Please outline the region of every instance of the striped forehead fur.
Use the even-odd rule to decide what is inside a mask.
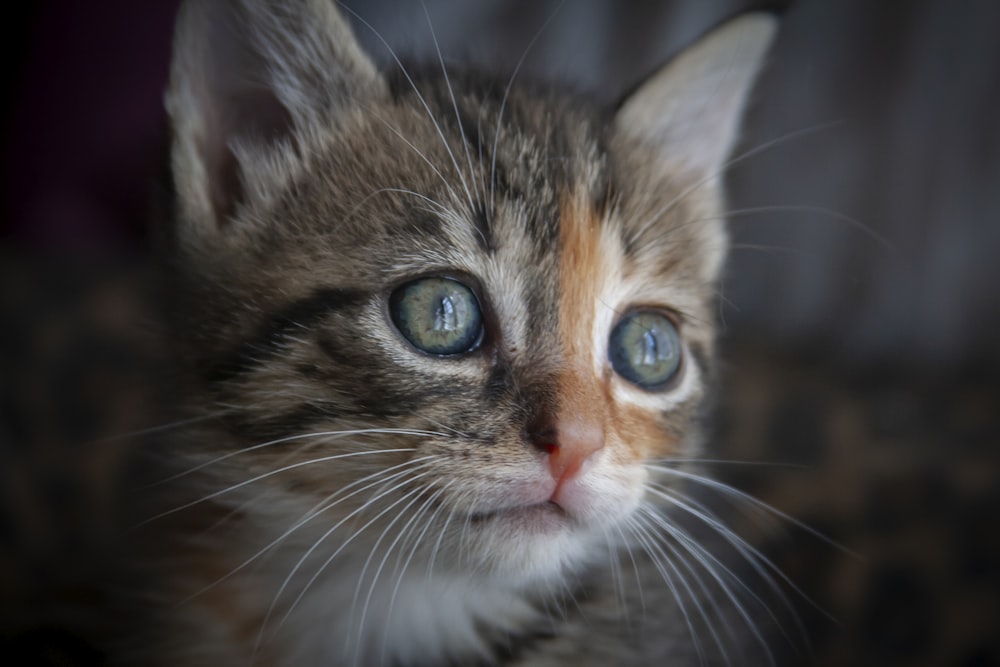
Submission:
[[[559,252],[559,197],[582,196],[602,208],[610,201],[621,208],[618,223],[626,252],[645,265],[665,267],[660,283],[668,276],[671,263],[697,263],[699,254],[717,254],[725,239],[714,225],[685,229],[683,215],[693,207],[689,200],[667,213],[677,221],[673,226],[651,217],[657,207],[647,202],[622,201],[620,184],[634,177],[621,171],[629,165],[617,155],[608,168],[602,138],[584,117],[576,118],[567,108],[557,124],[545,105],[515,93],[506,104],[505,122],[497,139],[497,155],[452,162],[449,152],[461,159],[465,142],[452,109],[431,107],[434,123],[415,100],[403,98],[373,107],[320,146],[313,147],[309,166],[286,186],[279,198],[259,200],[243,211],[244,250],[228,264],[223,256],[189,268],[210,273],[205,279],[227,284],[223,299],[241,298],[257,304],[264,311],[278,309],[296,294],[304,298],[315,286],[349,283],[353,288],[383,283],[386,276],[404,278],[420,270],[462,268],[496,274],[506,271],[539,286],[548,282],[528,279],[551,266]],[[712,276],[688,273],[668,277],[689,282],[697,302]],[[496,131],[491,113],[500,110],[480,109],[482,125]],[[717,239],[698,239],[707,230],[720,234]],[[449,146],[437,136],[440,127]],[[472,197],[461,187],[467,182]],[[444,80],[432,82],[443,89]],[[490,211],[478,210],[490,203]]]

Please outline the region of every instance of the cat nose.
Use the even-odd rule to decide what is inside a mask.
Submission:
[[[560,420],[556,447],[549,453],[549,466],[553,478],[558,481],[571,478],[579,473],[594,454],[604,447],[604,430],[597,420],[581,416]]]
[[[532,430],[530,436],[533,444],[539,449],[547,453],[550,472],[554,480],[558,482],[574,477],[582,470],[594,454],[604,447],[604,430],[599,420],[587,415],[579,414],[558,417],[553,423]]]

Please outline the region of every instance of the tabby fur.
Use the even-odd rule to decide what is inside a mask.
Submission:
[[[176,351],[190,426],[158,452],[168,472],[152,487],[160,505],[143,527],[152,582],[137,593],[147,628],[123,652],[123,664],[206,665],[633,665],[750,660],[770,654],[754,602],[703,539],[676,517],[697,514],[684,461],[701,455],[700,419],[714,372],[715,288],[726,250],[721,182],[747,97],[775,30],[771,16],[748,14],[714,31],[655,73],[615,110],[600,110],[554,85],[445,69],[442,62],[381,73],[360,49],[344,16],[329,0],[191,0],[179,14],[167,104],[173,128],[171,212],[165,251]],[[441,358],[414,350],[392,325],[388,301],[395,287],[422,276],[450,276],[473,288],[486,319],[482,344],[467,354]],[[681,331],[684,356],[678,377],[666,389],[647,391],[618,377],[608,362],[608,334],[621,315],[639,306],[662,309]],[[553,472],[557,455],[573,463],[562,477]]]

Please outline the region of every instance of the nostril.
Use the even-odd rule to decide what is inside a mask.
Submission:
[[[549,421],[538,421],[527,426],[524,433],[526,440],[534,447],[546,453],[551,454],[559,448],[558,437],[558,429]]]

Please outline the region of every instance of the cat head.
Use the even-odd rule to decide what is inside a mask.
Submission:
[[[771,17],[748,15],[718,28],[657,72],[608,114],[550,87],[439,69],[381,74],[360,49],[346,21],[328,0],[188,2],[180,15],[167,104],[173,127],[172,176],[176,192],[171,248],[180,348],[194,380],[191,400],[207,411],[226,410],[219,432],[198,442],[199,455],[210,458],[241,450],[207,469],[228,481],[262,477],[247,488],[308,508],[340,498],[314,526],[323,531],[345,516],[402,516],[427,534],[439,568],[476,568],[529,582],[584,558],[594,543],[619,534],[647,495],[651,461],[695,454],[696,416],[712,366],[714,289],[726,249],[721,181],[746,99],[775,29]]]

